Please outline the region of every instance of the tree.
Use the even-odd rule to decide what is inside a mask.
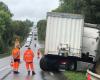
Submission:
[[[60,12],[73,13],[81,13],[81,9],[83,5],[82,2],[84,1],[80,0],[60,0],[60,4],[58,8],[52,11],[56,12]]]
[[[58,8],[52,11],[55,12],[61,12],[68,13],[83,14],[85,17],[85,22],[89,23],[100,24],[100,0],[60,0],[60,4]]]
[[[11,19],[12,14],[10,12],[7,6],[2,2],[0,2],[0,46],[1,50],[0,48],[1,51],[5,46],[6,45],[4,41],[6,40],[3,39],[3,35],[4,35],[6,31],[6,27],[7,28],[9,23]]]
[[[9,34],[13,37],[8,36],[10,37],[9,44],[9,46],[12,42],[15,36],[19,36],[21,40],[21,42],[25,39],[30,31],[30,27],[34,26],[33,25],[32,23],[34,23],[28,20],[28,23],[27,21],[23,21],[15,20],[17,21],[12,21],[11,25],[11,29],[8,31],[12,34]]]
[[[44,41],[45,40],[46,30],[46,20],[40,20],[40,22],[39,20],[37,24],[38,32],[38,37],[40,41]]]
[[[0,11],[3,11],[10,15],[11,18],[13,14],[12,14],[7,6],[8,5],[6,5],[2,2],[0,2]]]
[[[13,42],[15,37],[17,36],[21,38],[21,42],[26,38],[28,33],[29,33],[30,29],[30,27],[34,26],[33,25],[33,22],[27,19],[24,21],[17,20],[13,20],[11,19],[12,15],[12,14],[8,8],[7,5],[6,5],[2,2],[0,2],[0,53],[4,53],[6,47],[7,48],[8,48],[12,46],[12,42]]]

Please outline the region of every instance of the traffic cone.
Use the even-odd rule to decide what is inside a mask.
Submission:
[[[87,79],[87,80],[91,80],[91,76],[88,72]]]

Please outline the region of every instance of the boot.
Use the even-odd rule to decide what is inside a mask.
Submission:
[[[30,71],[28,71],[28,75],[30,75]]]
[[[16,70],[16,74],[19,74],[18,70],[17,72]]]
[[[17,71],[13,71],[14,74],[19,74],[19,72]]]
[[[35,75],[35,73],[36,72],[32,71],[32,75]]]
[[[13,71],[14,74],[16,74],[16,71]]]

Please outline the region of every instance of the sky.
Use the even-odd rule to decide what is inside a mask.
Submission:
[[[1,1],[2,1],[7,5],[11,12],[12,14],[13,12],[14,17],[13,15],[12,19],[17,20],[24,20],[28,19],[34,22],[38,22],[37,21],[42,19],[46,19],[46,13],[49,12],[54,9],[58,7],[59,3],[59,0],[0,0]]]

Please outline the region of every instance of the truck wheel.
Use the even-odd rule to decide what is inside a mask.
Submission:
[[[67,63],[65,66],[65,70],[69,70],[69,67]]]
[[[76,70],[77,66],[77,63],[75,62],[70,62],[69,65],[68,69],[71,70]]]
[[[46,59],[43,57],[42,59],[41,57],[40,64],[40,68],[45,71],[47,71]]]

